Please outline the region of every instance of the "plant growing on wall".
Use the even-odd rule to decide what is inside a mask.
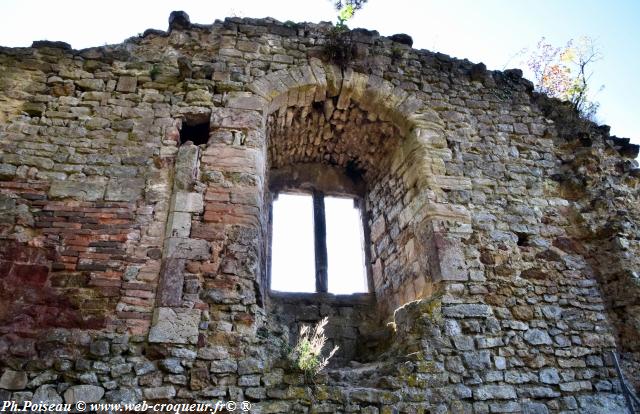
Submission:
[[[559,99],[569,101],[580,114],[586,118],[593,119],[599,106],[598,102],[591,100],[589,94],[593,63],[601,59],[602,55],[594,40],[586,36],[580,38],[576,41],[571,38],[564,47],[556,47],[547,42],[544,37],[538,42],[536,49],[529,54],[526,64],[533,73],[535,82],[535,87],[537,91]]]
[[[338,13],[336,24],[328,34],[327,38],[327,42],[325,46],[325,54],[329,60],[334,62],[344,69],[354,58],[355,54],[355,47],[348,28],[345,23],[352,18],[357,10],[360,10],[368,0],[339,0],[334,2],[334,7]]]
[[[327,340],[324,330],[329,318],[325,317],[313,327],[304,324],[299,334],[297,343],[291,354],[291,358],[297,368],[304,372],[306,378],[311,379],[326,367],[332,357],[340,347],[335,346],[326,357],[323,357],[323,349]]]

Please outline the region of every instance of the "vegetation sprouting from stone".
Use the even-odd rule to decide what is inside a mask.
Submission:
[[[562,47],[557,47],[547,42],[544,36],[538,43],[536,49],[529,53],[526,63],[534,75],[535,87],[537,91],[559,99],[569,101],[582,116],[588,119],[593,119],[599,107],[599,103],[593,100],[590,94],[592,85],[590,83],[593,74],[592,67],[594,62],[602,59],[602,54],[592,38],[584,36],[577,40],[571,39]]]
[[[324,329],[328,322],[328,318],[326,317],[321,320],[312,328],[308,325],[303,325],[300,331],[297,343],[292,353],[292,358],[297,368],[304,372],[307,378],[312,378],[325,368],[328,365],[329,361],[339,348],[338,346],[334,346],[327,356],[323,358],[323,349],[326,342],[326,338]]]

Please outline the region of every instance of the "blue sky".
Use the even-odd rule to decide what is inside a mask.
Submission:
[[[605,58],[595,64],[592,82],[596,90],[601,84],[606,87],[595,97],[601,104],[598,119],[612,126],[612,133],[640,142],[639,110],[636,99],[640,94],[640,84],[636,79],[640,66],[640,0],[539,0],[533,1],[499,0],[370,0],[350,23],[350,27],[363,27],[377,30],[382,34],[407,33],[414,38],[414,47],[428,49],[486,64],[491,70],[523,66],[521,59],[513,56],[521,49],[534,46],[543,35],[553,44],[562,45],[569,39],[587,35],[597,40]],[[210,23],[225,16],[260,17],[270,16],[282,21],[335,21],[335,13],[329,0],[280,0],[260,1],[240,0],[124,1],[60,0],[56,1],[0,0],[0,11],[4,21],[0,28],[0,46],[29,46],[33,40],[45,39],[66,41],[76,48],[81,48],[119,42],[148,28],[166,29],[169,11],[180,9],[187,11],[193,22]]]

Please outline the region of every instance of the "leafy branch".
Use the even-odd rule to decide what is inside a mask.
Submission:
[[[571,38],[564,47],[556,47],[547,42],[544,36],[538,43],[536,49],[530,54],[526,63],[529,68],[533,73],[535,82],[535,89],[540,92],[559,99],[569,101],[580,114],[586,118],[593,119],[599,106],[598,102],[591,100],[589,96],[590,88],[590,81],[593,74],[592,69],[593,63],[602,59],[602,54],[596,45],[594,40],[588,37],[583,37],[575,41]]]

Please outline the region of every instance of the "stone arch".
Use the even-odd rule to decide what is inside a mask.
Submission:
[[[418,93],[405,90],[378,76],[362,74],[351,69],[344,69],[312,58],[308,64],[274,72],[254,81],[246,88],[251,92],[231,94],[225,104],[230,109],[258,111],[262,121],[254,123],[267,143],[267,119],[275,112],[284,108],[309,106],[332,97],[337,109],[345,109],[354,101],[362,110],[374,113],[380,121],[393,123],[402,138],[388,155],[390,172],[399,174],[405,188],[404,203],[393,212],[395,223],[390,223],[385,214],[379,213],[378,219],[371,217],[369,224],[373,235],[378,236],[397,231],[392,225],[406,230],[404,239],[392,241],[396,246],[396,256],[403,256],[405,272],[413,274],[413,283],[397,284],[384,274],[392,271],[392,266],[386,268],[383,260],[371,257],[375,291],[378,297],[387,296],[382,284],[387,284],[394,292],[392,299],[380,305],[383,314],[388,319],[400,305],[433,294],[433,284],[445,280],[467,280],[468,272],[462,249],[462,239],[468,237],[471,231],[469,214],[463,206],[447,203],[443,192],[450,188],[471,188],[471,180],[461,177],[454,177],[446,175],[445,162],[452,157],[444,136],[444,124],[437,112],[425,105]],[[266,155],[263,169],[268,169]],[[377,240],[371,240],[372,246]]]

